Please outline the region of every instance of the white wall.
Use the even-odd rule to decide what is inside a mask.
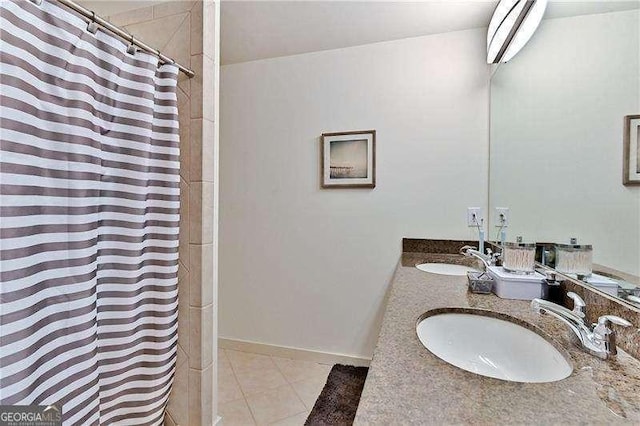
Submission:
[[[402,237],[473,238],[465,222],[466,206],[484,206],[487,198],[488,162],[488,68],[484,59],[485,30],[479,29],[224,66],[221,75],[220,303],[219,328],[220,337],[359,356],[371,356],[377,335],[383,299],[400,254]],[[319,190],[319,137],[323,132],[377,129],[377,187],[372,190]]]
[[[622,132],[624,115],[640,113],[640,70],[639,65],[640,11],[630,11],[547,20],[543,22],[529,45],[509,63],[501,66],[492,81],[491,174],[491,205],[511,207],[510,238],[523,234],[525,239],[552,242],[568,242],[569,237],[577,237],[581,243],[594,245],[594,262],[631,274],[640,275],[640,187],[622,186]]]

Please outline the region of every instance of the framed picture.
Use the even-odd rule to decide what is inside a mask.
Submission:
[[[375,130],[361,131],[326,133],[322,134],[321,142],[321,188],[375,188],[375,138],[376,134]]]
[[[624,143],[623,150],[624,154],[623,163],[623,185],[640,185],[640,115],[629,115],[624,117],[624,135],[623,139]]]

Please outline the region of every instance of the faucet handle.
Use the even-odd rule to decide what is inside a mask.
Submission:
[[[611,323],[622,326],[627,327],[631,326],[632,324],[628,321],[620,317],[613,315],[604,315],[598,318],[598,326],[608,326],[610,322]]]
[[[598,322],[593,330],[593,334],[596,342],[602,342],[603,345],[608,356],[613,356],[617,354],[616,337],[616,332],[609,327],[611,323],[626,327],[633,325],[630,322],[620,317],[613,315],[604,315],[598,318]]]
[[[585,317],[585,313],[584,313],[586,305],[584,301],[580,296],[573,292],[568,292],[567,297],[571,298],[573,301],[573,308],[572,312],[574,312],[578,317],[583,318]]]
[[[476,250],[476,248],[472,246],[468,245],[464,245],[464,246],[460,248],[459,253],[465,256],[471,256],[468,250]]]

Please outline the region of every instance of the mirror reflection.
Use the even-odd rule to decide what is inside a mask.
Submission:
[[[536,33],[525,48],[509,62],[495,67],[491,82],[490,231],[492,240],[515,241],[519,235],[526,242],[538,242],[537,259],[568,274],[572,273],[599,289],[640,307],[640,186],[623,185],[623,133],[625,116],[640,114],[640,13],[637,1],[627,10],[543,20]],[[501,218],[507,221],[504,235],[500,235]]]

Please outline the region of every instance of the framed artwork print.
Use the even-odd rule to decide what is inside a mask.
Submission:
[[[623,140],[624,144],[623,149],[624,154],[623,163],[623,185],[640,185],[640,115],[629,115],[624,117],[624,135]]]
[[[341,132],[331,133],[323,133],[321,140],[321,188],[375,188],[375,138],[376,134],[375,130]]]

